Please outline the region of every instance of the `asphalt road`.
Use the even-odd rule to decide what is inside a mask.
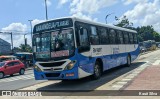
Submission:
[[[17,90],[17,89],[29,86],[40,83],[41,82],[45,82],[43,81],[38,81],[34,80],[33,70],[26,70],[24,75],[15,74],[12,76],[7,76],[2,79],[0,79],[0,90]]]

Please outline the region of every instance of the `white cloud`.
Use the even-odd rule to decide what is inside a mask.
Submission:
[[[52,4],[50,0],[47,0],[47,6],[51,6]]]
[[[47,6],[48,7],[52,5],[52,4],[51,0],[46,0]],[[42,5],[45,6],[45,2],[43,2]]]
[[[153,2],[147,1],[149,2],[141,3],[142,2],[137,3],[135,7],[131,10],[129,10],[125,13],[123,14],[126,15],[129,19],[130,21],[136,24],[145,26],[148,25],[153,25],[153,27],[154,27],[156,31],[160,32],[160,20],[159,22],[160,14],[160,0],[154,0]]]
[[[144,3],[148,1],[149,0],[122,0],[122,3],[123,1],[125,5],[128,5],[134,3]]]
[[[32,26],[35,27],[33,26],[39,23],[46,21],[44,20],[34,19],[32,22]]]
[[[59,0],[59,4],[62,5],[70,1],[71,0]]]
[[[11,31],[20,32],[26,32],[27,28],[27,25],[20,23],[13,23],[8,26],[4,28],[2,28],[2,31],[6,31],[7,32]]]
[[[90,20],[97,21],[97,18],[94,18],[94,19],[89,15],[85,15],[80,12],[74,14],[71,16],[77,17],[88,20],[92,21]]]
[[[60,3],[62,5],[66,3],[70,3],[70,13],[71,15],[87,19],[92,20],[97,20],[97,17],[96,19],[91,17],[93,16],[92,15],[98,12],[99,12],[100,9],[108,7],[113,5],[117,3],[119,1],[117,0],[60,0],[59,4]]]

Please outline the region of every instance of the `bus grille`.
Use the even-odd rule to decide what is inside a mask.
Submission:
[[[46,77],[59,77],[60,75],[60,73],[48,73],[44,75],[46,75]]]
[[[38,63],[42,66],[45,67],[57,67],[62,65],[66,62],[65,61],[61,61],[61,62],[48,63]]]

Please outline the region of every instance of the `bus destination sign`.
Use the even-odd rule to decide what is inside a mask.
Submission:
[[[33,32],[35,33],[40,32],[48,31],[62,28],[72,27],[73,25],[73,24],[72,20],[67,18],[68,19],[62,19],[50,21],[42,23],[35,25]]]

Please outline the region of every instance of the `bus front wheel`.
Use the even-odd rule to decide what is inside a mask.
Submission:
[[[98,61],[95,63],[94,70],[93,79],[95,79],[95,80],[100,78],[102,73],[101,70],[100,63]]]

